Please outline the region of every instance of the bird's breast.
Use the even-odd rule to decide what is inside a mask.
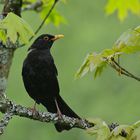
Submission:
[[[59,87],[57,79],[57,70],[52,57],[51,55],[47,53],[46,53],[33,52],[29,53],[26,59],[25,59],[22,72],[24,83],[28,84],[27,87],[31,89],[31,88],[35,88],[32,90],[36,90],[38,93],[39,91],[43,93],[44,92],[48,92],[48,94],[51,90],[53,94],[54,93],[58,92],[59,94]],[[56,89],[56,91],[52,91],[55,89]]]

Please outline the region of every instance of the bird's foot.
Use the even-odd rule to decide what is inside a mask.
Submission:
[[[37,113],[36,108],[36,102],[35,102],[33,107],[29,108],[31,107],[27,108],[32,112],[32,115],[35,115]]]
[[[36,109],[28,107],[30,108],[27,109],[30,109],[28,110],[32,112],[32,115],[35,115],[37,111],[36,110]]]
[[[58,119],[62,119],[63,118],[62,114],[60,110],[57,110],[57,113]]]

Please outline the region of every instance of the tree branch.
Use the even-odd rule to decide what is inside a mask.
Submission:
[[[7,41],[5,46],[0,40],[0,42],[0,107],[3,106],[5,108],[4,104],[3,105],[1,103],[3,103],[5,102],[6,96],[5,92],[6,90],[7,85],[7,81],[10,69],[12,62],[13,57],[16,46],[16,45],[12,43],[8,40]],[[12,12],[18,15],[18,16],[22,15],[19,13],[21,12],[22,0],[5,0],[4,3],[5,1],[4,7],[2,13],[0,17],[0,19],[2,19],[10,12]],[[0,133],[1,135],[4,131],[4,129],[8,124],[8,123],[12,117],[13,114],[14,113],[9,110],[7,110],[4,115],[3,119],[1,119],[0,124]]]
[[[82,129],[86,129],[94,126],[94,124],[87,121],[88,120],[83,119],[71,118],[64,115],[63,115],[61,119],[59,118],[57,114],[53,113],[45,112],[35,111],[33,114],[33,111],[31,109],[24,107],[20,105],[17,105],[11,101],[7,99],[3,100],[4,99],[0,100],[0,110],[2,113],[6,113],[4,119],[2,120],[2,124],[0,121],[0,130],[2,127],[2,131],[3,133],[3,129],[6,125],[7,127],[8,121],[13,117],[11,116],[16,115],[18,116],[27,118],[40,121],[41,122],[45,122],[49,123],[50,122],[54,123],[58,122],[62,124],[64,124],[70,126],[72,127],[70,128],[74,128],[74,127]]]

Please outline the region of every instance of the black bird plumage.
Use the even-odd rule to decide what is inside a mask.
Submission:
[[[47,34],[43,34],[36,39],[29,49],[28,55],[24,61],[22,71],[22,75],[25,88],[30,97],[34,99],[36,103],[40,104],[40,103],[46,107],[49,112],[56,113],[60,112],[65,115],[70,117],[79,118],[80,118],[76,113],[72,111],[72,110],[65,102],[61,97],[59,93],[59,85],[57,77],[58,73],[52,56],[50,50],[55,40],[60,38],[64,36],[60,35],[55,36]],[[64,130],[68,130],[72,128],[69,126],[63,125],[59,123],[55,123],[56,130],[60,132]]]

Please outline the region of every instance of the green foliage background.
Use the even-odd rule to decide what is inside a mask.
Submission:
[[[56,34],[60,33],[65,35],[65,38],[55,42],[52,51],[59,73],[59,79],[62,96],[71,107],[83,118],[101,118],[107,122],[107,123],[116,122],[123,124],[130,124],[136,122],[139,118],[140,114],[139,110],[140,102],[139,103],[140,96],[139,92],[140,88],[140,83],[132,79],[120,76],[110,68],[105,70],[101,77],[94,80],[92,72],[81,79],[74,80],[74,75],[81,64],[87,53],[95,51],[98,52],[106,48],[111,48],[113,44],[120,35],[129,28],[135,27],[139,25],[139,18],[129,14],[128,18],[124,22],[120,22],[114,15],[109,17],[105,15],[105,8],[106,0],[98,1],[99,0],[90,1],[78,1],[68,1],[66,5],[61,4],[57,5],[59,10],[66,18],[69,24],[65,25],[61,25],[57,28],[50,24],[46,27],[44,26],[40,33],[49,33]],[[43,140],[50,139],[54,140],[63,139],[72,140],[70,139],[83,140],[91,140],[95,139],[79,129],[74,129],[68,132],[58,133],[55,130],[53,125],[39,122],[17,117],[14,117],[8,126],[3,136],[1,136],[1,140],[10,140],[11,138],[17,140]],[[28,46],[17,50],[13,62],[12,68],[10,74],[7,93],[9,98],[15,101],[16,103],[31,107],[33,105],[33,101],[28,96],[23,86],[21,74],[22,63],[26,55]],[[140,65],[139,61],[140,57],[139,55],[134,54],[129,56],[125,55],[122,58],[121,64],[129,70],[139,76],[139,69]],[[24,18],[35,30],[41,21],[39,17],[33,12],[30,13],[26,12],[22,14]],[[45,110],[42,106],[38,106],[39,110]]]

